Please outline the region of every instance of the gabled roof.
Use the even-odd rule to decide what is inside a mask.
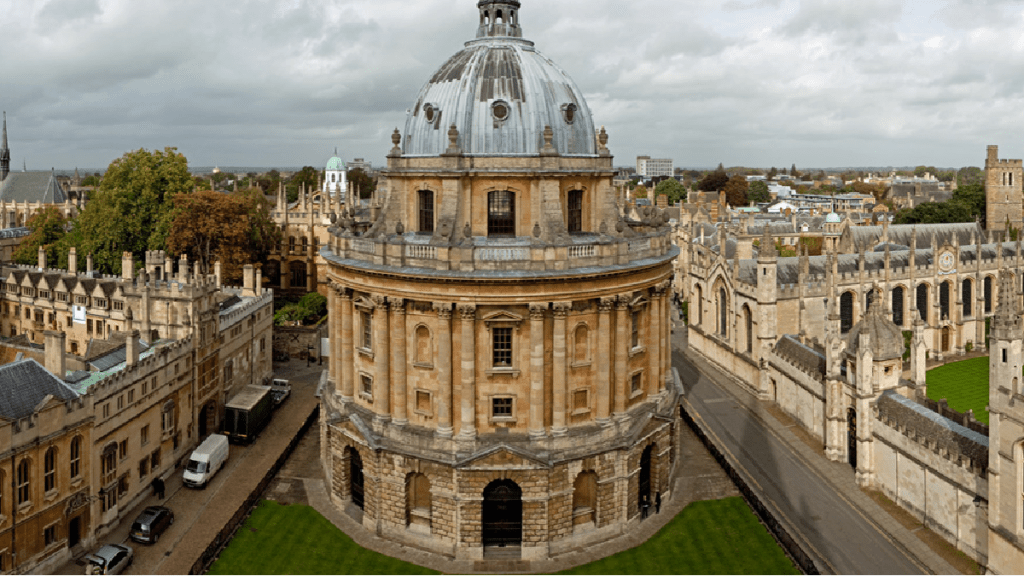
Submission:
[[[48,395],[62,401],[77,399],[79,395],[66,386],[65,383],[50,373],[33,359],[24,359],[0,367],[0,417],[11,419],[18,419],[30,416]]]
[[[11,172],[0,184],[0,201],[17,202],[64,203],[68,198],[52,172]]]

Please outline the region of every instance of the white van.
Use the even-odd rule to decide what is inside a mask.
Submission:
[[[183,474],[184,485],[194,488],[201,488],[206,486],[209,481],[222,466],[229,456],[229,444],[228,439],[225,435],[217,434],[212,434],[192,452]]]

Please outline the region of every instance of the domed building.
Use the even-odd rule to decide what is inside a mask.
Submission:
[[[346,195],[347,191],[347,178],[346,165],[338,155],[336,148],[335,153],[326,164],[321,192],[333,198],[333,202],[346,205],[347,201]]]
[[[321,411],[323,457],[332,499],[380,536],[459,559],[486,559],[499,550],[503,558],[543,559],[627,534],[642,518],[643,504],[670,500],[678,463],[680,386],[671,369],[668,289],[676,255],[665,213],[646,206],[636,219],[625,218],[612,187],[613,165],[604,129],[597,131],[582,93],[569,76],[522,38],[519,1],[482,0],[477,36],[432,75],[411,107],[403,132],[396,129],[376,205],[359,213],[348,207],[338,218],[321,253],[330,287],[330,371]]]

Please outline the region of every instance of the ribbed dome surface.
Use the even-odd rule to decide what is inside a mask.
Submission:
[[[544,146],[544,131],[546,126],[552,127],[554,148],[561,155],[596,155],[596,134],[590,111],[578,87],[564,71],[536,50],[531,42],[511,37],[485,37],[467,43],[465,48],[447,61],[423,87],[407,120],[404,137],[404,154],[414,156],[438,156],[449,148],[449,128],[453,123],[459,132],[458,144],[464,154],[517,156],[538,155]]]
[[[905,350],[904,338],[901,329],[881,313],[881,305],[877,304],[870,308],[868,314],[849,331],[847,351],[850,355],[856,355],[859,347],[860,334],[867,334],[870,338],[869,343],[874,361],[890,360],[901,357]]]

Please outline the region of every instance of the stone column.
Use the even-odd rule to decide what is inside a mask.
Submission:
[[[451,437],[453,432],[452,421],[452,346],[451,323],[452,309],[450,303],[433,303],[438,315],[437,345],[438,355],[435,363],[438,373],[437,383],[438,389],[438,396],[436,405],[437,413],[437,428],[436,435],[444,437]]]
[[[552,435],[561,436],[567,432],[566,421],[567,379],[567,360],[566,329],[567,317],[571,307],[571,302],[559,302],[553,304],[554,323],[553,344],[553,402]]]
[[[391,410],[390,401],[390,368],[389,363],[391,351],[390,346],[389,321],[389,303],[385,296],[375,295],[371,298],[375,305],[373,317],[373,331],[374,347],[373,354],[375,369],[373,399],[375,418],[380,419],[389,419]]]
[[[328,329],[330,350],[329,369],[329,381],[334,384],[336,393],[341,394],[340,369],[340,362],[335,353],[336,344],[339,337],[340,325],[339,317],[341,313],[340,306],[340,302],[337,296],[336,286],[333,282],[328,285]]]
[[[661,385],[662,389],[667,389],[672,378],[672,335],[671,331],[672,327],[670,300],[670,291],[666,290],[663,294],[662,301],[662,313],[660,317],[663,325],[662,330],[663,338],[661,350],[663,368],[662,372]]]
[[[474,439],[476,435],[476,391],[475,387],[476,365],[475,332],[476,306],[472,304],[460,304],[458,308],[461,321],[461,371],[462,375],[461,402],[461,420],[459,437],[464,440]]]
[[[619,295],[616,300],[616,325],[614,343],[615,372],[614,377],[614,413],[618,418],[625,414],[629,386],[627,384],[628,354],[630,346],[629,317],[629,295]]]
[[[529,415],[530,419],[529,432],[531,436],[538,437],[543,436],[545,432],[544,409],[544,386],[545,382],[544,365],[544,321],[548,304],[530,304],[530,333],[531,353],[530,376],[531,380],[530,397],[530,408]]]
[[[353,353],[353,296],[352,292],[341,287],[338,292],[342,311],[341,318],[340,341],[340,372],[342,395],[343,402],[351,402],[354,398],[354,383],[353,372],[354,368]]]
[[[661,303],[664,292],[660,285],[652,288],[649,310],[649,319],[647,350],[649,364],[647,382],[647,393],[649,397],[657,395],[661,388],[661,345],[662,335]]]
[[[602,424],[610,421],[609,417],[611,404],[610,376],[611,342],[611,309],[614,303],[614,298],[600,298],[598,309],[599,313],[598,319],[597,377],[596,402],[596,420]]]
[[[394,361],[393,368],[394,379],[392,409],[395,424],[403,425],[408,423],[407,414],[408,397],[407,392],[407,349],[406,326],[406,301],[402,299],[395,299],[392,303],[394,331],[393,346]]]

